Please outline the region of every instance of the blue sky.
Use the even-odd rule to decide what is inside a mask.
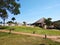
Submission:
[[[7,13],[9,14],[9,18],[5,21],[7,21],[11,20],[12,17],[15,17],[17,22],[23,23],[21,22],[26,21],[28,23],[32,23],[38,20],[43,17],[47,18],[51,17],[53,21],[58,20],[60,20],[60,0],[20,0],[20,4],[21,6],[20,10],[21,14],[19,14],[16,16],[12,15],[14,14]]]
[[[32,23],[39,19],[43,17],[47,18],[51,17],[53,21],[55,20],[59,20],[60,18],[60,0],[20,0],[21,6],[21,10],[20,19],[21,21],[25,21],[29,23],[32,22]]]

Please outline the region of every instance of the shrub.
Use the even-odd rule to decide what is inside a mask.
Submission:
[[[0,29],[7,29],[9,27],[7,26],[1,26],[0,24]]]

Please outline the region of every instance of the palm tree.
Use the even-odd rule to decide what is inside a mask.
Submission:
[[[11,21],[12,19],[13,23],[15,19],[16,21],[15,17],[12,17]]]

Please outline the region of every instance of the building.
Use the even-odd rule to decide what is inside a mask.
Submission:
[[[38,20],[31,25],[42,27],[44,27],[45,23],[45,18],[42,18]]]

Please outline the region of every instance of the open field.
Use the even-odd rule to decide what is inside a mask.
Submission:
[[[0,32],[0,45],[43,45],[41,44],[46,45],[60,45],[60,43],[52,41],[49,39],[42,39],[44,38],[30,36],[22,35],[11,34],[5,33]]]
[[[37,34],[41,34],[46,35],[44,34],[51,35],[59,35],[60,37],[60,31],[55,29],[44,29],[37,27],[31,27],[19,26],[14,26],[6,28],[8,31],[11,27],[12,28],[16,29],[13,31],[22,32],[31,33],[35,32]]]

